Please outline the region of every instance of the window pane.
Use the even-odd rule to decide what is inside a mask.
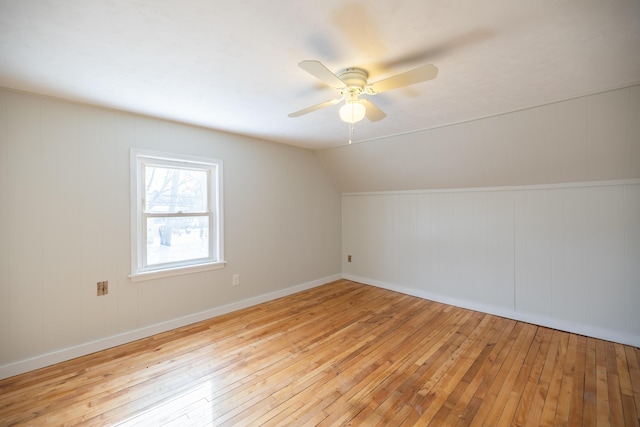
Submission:
[[[196,216],[181,218],[147,218],[147,265],[153,265],[197,259],[209,258],[209,216]]]
[[[207,212],[207,170],[194,170],[153,166],[145,166],[145,211],[154,213],[177,212]]]

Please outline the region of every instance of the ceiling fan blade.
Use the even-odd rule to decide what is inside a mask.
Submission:
[[[329,106],[334,105],[340,102],[343,98],[337,98],[317,104],[295,112],[288,114],[289,117],[297,117]]]
[[[369,87],[373,93],[379,93],[398,88],[411,85],[433,79],[438,75],[438,68],[431,64],[427,64],[414,69],[379,81],[371,84]]]
[[[365,106],[366,110],[365,115],[369,120],[373,122],[381,120],[385,118],[386,114],[378,107],[374,103],[367,99],[361,98],[359,101]]]
[[[340,88],[345,87],[345,83],[341,79],[322,64],[318,61],[312,60],[304,60],[297,65],[301,68],[329,86],[335,88]]]

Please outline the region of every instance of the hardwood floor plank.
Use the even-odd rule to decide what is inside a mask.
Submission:
[[[466,371],[449,396],[432,421],[435,425],[454,425],[466,415],[465,410],[480,385],[486,371],[490,365],[490,356],[495,350],[495,343],[503,332],[503,327],[498,326],[506,324],[495,317],[491,316],[484,319],[491,321],[491,328],[483,328],[485,331],[477,337],[468,349],[465,355],[465,364],[469,366]]]
[[[621,386],[618,371],[618,365],[616,361],[616,355],[614,343],[609,342],[605,343],[606,353],[606,359],[607,379],[609,391],[610,415],[611,424],[615,426],[620,426],[624,425],[624,413],[622,405]]]
[[[508,354],[512,343],[511,339],[515,339],[514,329],[519,329],[517,322],[506,319],[500,319],[505,326],[497,340],[491,344],[493,347],[482,363],[482,367],[478,371],[478,375],[473,380],[474,387],[469,389],[471,397],[467,406],[461,411],[462,415],[456,424],[458,426],[468,426],[474,420],[483,405],[484,398],[487,394],[497,374]]]
[[[623,409],[625,426],[638,426],[640,421],[636,415],[637,411],[635,401],[633,397],[633,388],[631,380],[631,371],[624,346],[619,344],[614,344],[615,352],[615,358],[617,365],[618,376],[620,383],[620,389]]]
[[[451,337],[455,332],[455,328],[447,328],[443,326],[455,324],[456,320],[462,317],[463,313],[453,313],[442,310],[443,306],[435,305],[441,311],[439,315],[429,323],[434,326],[428,331],[425,331],[426,335],[416,348],[421,351],[417,351],[413,354],[418,357],[412,361],[413,366],[409,365],[402,373],[402,381],[398,387],[399,391],[406,395],[417,393],[417,389],[414,387],[409,391],[410,387],[414,386],[415,382],[430,365],[425,362],[419,364],[426,354],[435,357],[434,355],[445,355],[444,351],[437,351],[442,348],[438,344],[444,342],[444,337]],[[335,425],[339,420],[345,418],[340,413],[339,408],[347,403],[350,408],[358,406],[348,402],[357,402],[363,398],[362,387],[358,387],[348,391],[342,395],[340,399],[325,410],[332,414],[323,421],[323,425]],[[391,350],[398,354],[403,353],[395,349]],[[430,366],[437,366],[435,363]],[[424,331],[421,327],[419,330]]]
[[[406,394],[405,404],[413,409],[402,425],[413,425],[425,412],[429,406],[431,398],[434,392],[433,390],[451,366],[453,361],[452,356],[454,352],[461,344],[463,339],[458,332],[459,328],[465,324],[469,324],[469,316],[464,316],[458,323],[458,327],[452,329],[444,335],[442,341],[435,343],[433,347],[437,347],[437,351],[428,350],[429,357],[420,359],[420,368],[402,384],[398,389]]]
[[[622,346],[624,347],[632,390],[632,394],[634,401],[634,405],[636,410],[636,414],[640,414],[640,362],[640,357],[636,357],[636,355],[640,355],[640,349],[635,349],[628,346]],[[640,425],[640,416],[638,416],[638,422]]]
[[[536,399],[540,391],[538,387],[546,355],[548,354],[551,340],[551,330],[544,328],[538,328],[535,339],[538,350],[537,356],[533,362],[529,376],[520,397],[513,419],[513,426],[523,426],[528,424],[526,423],[534,424],[538,422],[542,409],[542,399]]]
[[[578,427],[584,425],[583,417],[584,411],[584,400],[585,374],[586,350],[586,337],[582,336],[577,336],[578,343],[577,347],[573,373],[572,374],[572,381],[573,387],[570,393],[570,408],[568,414],[569,425]]]
[[[339,281],[80,358],[0,381],[0,425],[175,426],[260,426],[429,425],[433,426],[622,425],[638,426],[640,402],[640,349],[562,332],[442,304],[344,280]]]
[[[565,359],[565,363],[562,369],[563,374],[559,392],[554,425],[568,425],[569,419],[569,412],[571,400],[571,390],[573,390],[573,386],[577,348],[577,336],[572,334],[569,337],[568,345]]]
[[[556,412],[558,408],[558,403],[560,399],[560,391],[563,378],[564,369],[570,335],[560,331],[554,331],[554,337],[557,337],[558,341],[555,359],[554,363],[552,364],[553,368],[550,374],[548,391],[546,396],[540,421],[540,426],[552,426],[556,417]]]
[[[378,314],[370,318],[360,318],[358,322],[362,322],[368,327],[372,327],[365,341],[356,342],[356,347],[346,347],[342,353],[332,354],[332,358],[325,361],[318,369],[324,374],[320,376],[314,373],[311,378],[307,375],[290,384],[284,384],[280,380],[279,385],[280,389],[289,397],[289,389],[299,383],[306,384],[301,390],[297,390],[292,393],[299,393],[308,388],[309,380],[312,384],[320,381],[320,384],[324,384],[327,376],[331,378],[335,377],[337,372],[341,374],[341,379],[350,383],[354,378],[349,379],[350,372],[349,368],[349,361],[354,359],[349,356],[358,353],[365,355],[371,351],[370,343],[378,341],[376,336],[383,336],[387,333],[386,330],[396,322],[403,320],[399,318],[391,322],[389,321],[390,317],[387,313],[393,313],[398,310],[395,304],[380,308]],[[273,394],[269,393],[270,405],[277,406],[280,396],[278,393]],[[232,419],[236,422],[240,421],[241,414]],[[344,372],[339,371],[344,368]]]
[[[586,341],[585,364],[583,401],[583,421],[585,425],[596,425],[597,421],[597,388],[596,365],[596,340],[593,338],[587,338]]]
[[[531,380],[537,383],[542,367],[542,363],[544,359],[544,353],[548,344],[543,338],[545,333],[538,328],[527,352],[527,354],[514,382],[507,401],[498,421],[498,425],[517,425],[519,421],[515,419],[517,409],[522,406],[527,412],[531,402],[527,399],[530,399],[534,386],[532,384],[527,391],[527,386]]]
[[[472,426],[491,425],[496,426],[506,402],[517,373],[526,356],[526,352],[530,347],[535,333],[536,327],[526,324],[518,323],[514,329],[514,334],[513,341],[510,341],[507,349],[508,353],[504,361],[499,368],[482,402],[482,406],[474,418],[470,425]]]
[[[514,410],[512,426],[524,426],[527,422],[539,417],[542,408],[540,407],[540,412],[532,410],[533,404],[538,401],[535,398],[538,391],[538,387],[550,345],[552,331],[545,328],[539,328],[536,334],[535,342],[535,346],[539,349],[536,353],[535,357],[531,357],[535,350],[533,346],[524,364],[531,366],[527,376],[525,368],[521,372],[522,392],[518,393],[513,393],[509,400],[518,406]]]
[[[452,414],[446,422],[450,425],[468,425],[471,421],[477,411],[478,407],[474,402],[479,402],[478,396],[482,393],[479,392],[482,386],[490,383],[486,380],[492,378],[491,369],[497,366],[494,362],[499,352],[499,345],[502,336],[506,337],[511,330],[510,325],[512,328],[515,323],[506,319],[499,319],[489,341],[484,347],[473,362],[471,366],[467,371],[459,384],[459,388],[464,390],[452,412]],[[457,420],[454,418],[457,414]]]
[[[507,374],[497,396],[493,406],[485,422],[491,425],[496,425],[507,426],[511,425],[515,409],[517,403],[517,399],[510,399],[514,392],[519,394],[521,391],[528,373],[531,362],[527,363],[529,357],[529,353],[536,354],[540,346],[535,344],[535,338],[538,327],[527,325],[522,345],[515,348],[516,352],[512,361],[512,365],[511,369],[503,371]],[[520,372],[524,373],[521,377]]]
[[[598,426],[610,426],[610,412],[609,391],[606,358],[605,341],[596,341],[596,369],[597,391],[597,417],[596,421]]]
[[[479,334],[478,330],[486,325],[487,321],[484,319],[478,323],[483,315],[476,313],[480,316],[472,316],[463,324],[456,334],[455,349],[450,355],[448,359],[441,364],[439,372],[436,373],[435,380],[444,393],[439,394],[437,399],[432,400],[426,408],[422,402],[421,407],[423,410],[419,422],[426,425],[437,412],[444,403],[449,392],[453,389],[468,367],[463,363],[458,363],[463,357],[465,350],[471,345],[471,341],[467,338]],[[369,406],[359,414],[353,421],[357,424],[365,421],[373,411],[374,413],[383,399],[373,400],[369,397]],[[428,382],[418,391],[418,395],[427,396],[436,383],[432,385]]]
[[[418,352],[400,352],[396,350],[415,341],[415,334],[410,333],[410,330],[421,331],[420,326],[426,321],[417,316],[411,318],[409,322],[405,323],[405,327],[408,327],[405,334],[397,334],[397,340],[393,342],[392,346],[386,346],[380,350],[384,352],[378,356],[370,354],[363,353],[364,356],[372,357],[380,357],[389,361],[389,365],[380,366],[373,374],[376,380],[372,382],[360,382],[348,389],[342,390],[341,397],[324,410],[336,414],[341,413],[340,407],[346,407],[350,408],[352,413],[355,412],[354,408],[369,395],[372,393],[371,387],[378,385],[383,386],[385,380],[401,366],[406,366],[402,371],[405,374],[413,371],[418,367],[412,362],[421,354]],[[329,417],[323,421],[323,424],[330,425],[336,421],[333,417]],[[358,369],[358,364],[353,364],[352,369]],[[430,315],[430,319],[434,320],[434,316]],[[355,405],[349,402],[356,402]]]

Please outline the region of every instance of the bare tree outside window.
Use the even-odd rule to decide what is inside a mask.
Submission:
[[[135,204],[139,209],[134,223],[138,237],[136,258],[132,258],[139,272],[178,268],[193,265],[221,262],[220,215],[220,183],[218,175],[221,167],[221,162],[187,161],[183,158],[152,157],[154,156],[136,156],[137,198]]]
[[[207,203],[207,171],[146,165],[144,169],[145,181],[145,213],[157,215],[147,218],[147,265],[181,261],[188,259],[206,258],[210,256],[208,241],[209,227]]]

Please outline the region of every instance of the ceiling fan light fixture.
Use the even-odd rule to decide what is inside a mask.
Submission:
[[[344,122],[353,124],[361,120],[365,117],[366,110],[365,106],[361,103],[357,101],[347,101],[339,110],[340,117]]]

